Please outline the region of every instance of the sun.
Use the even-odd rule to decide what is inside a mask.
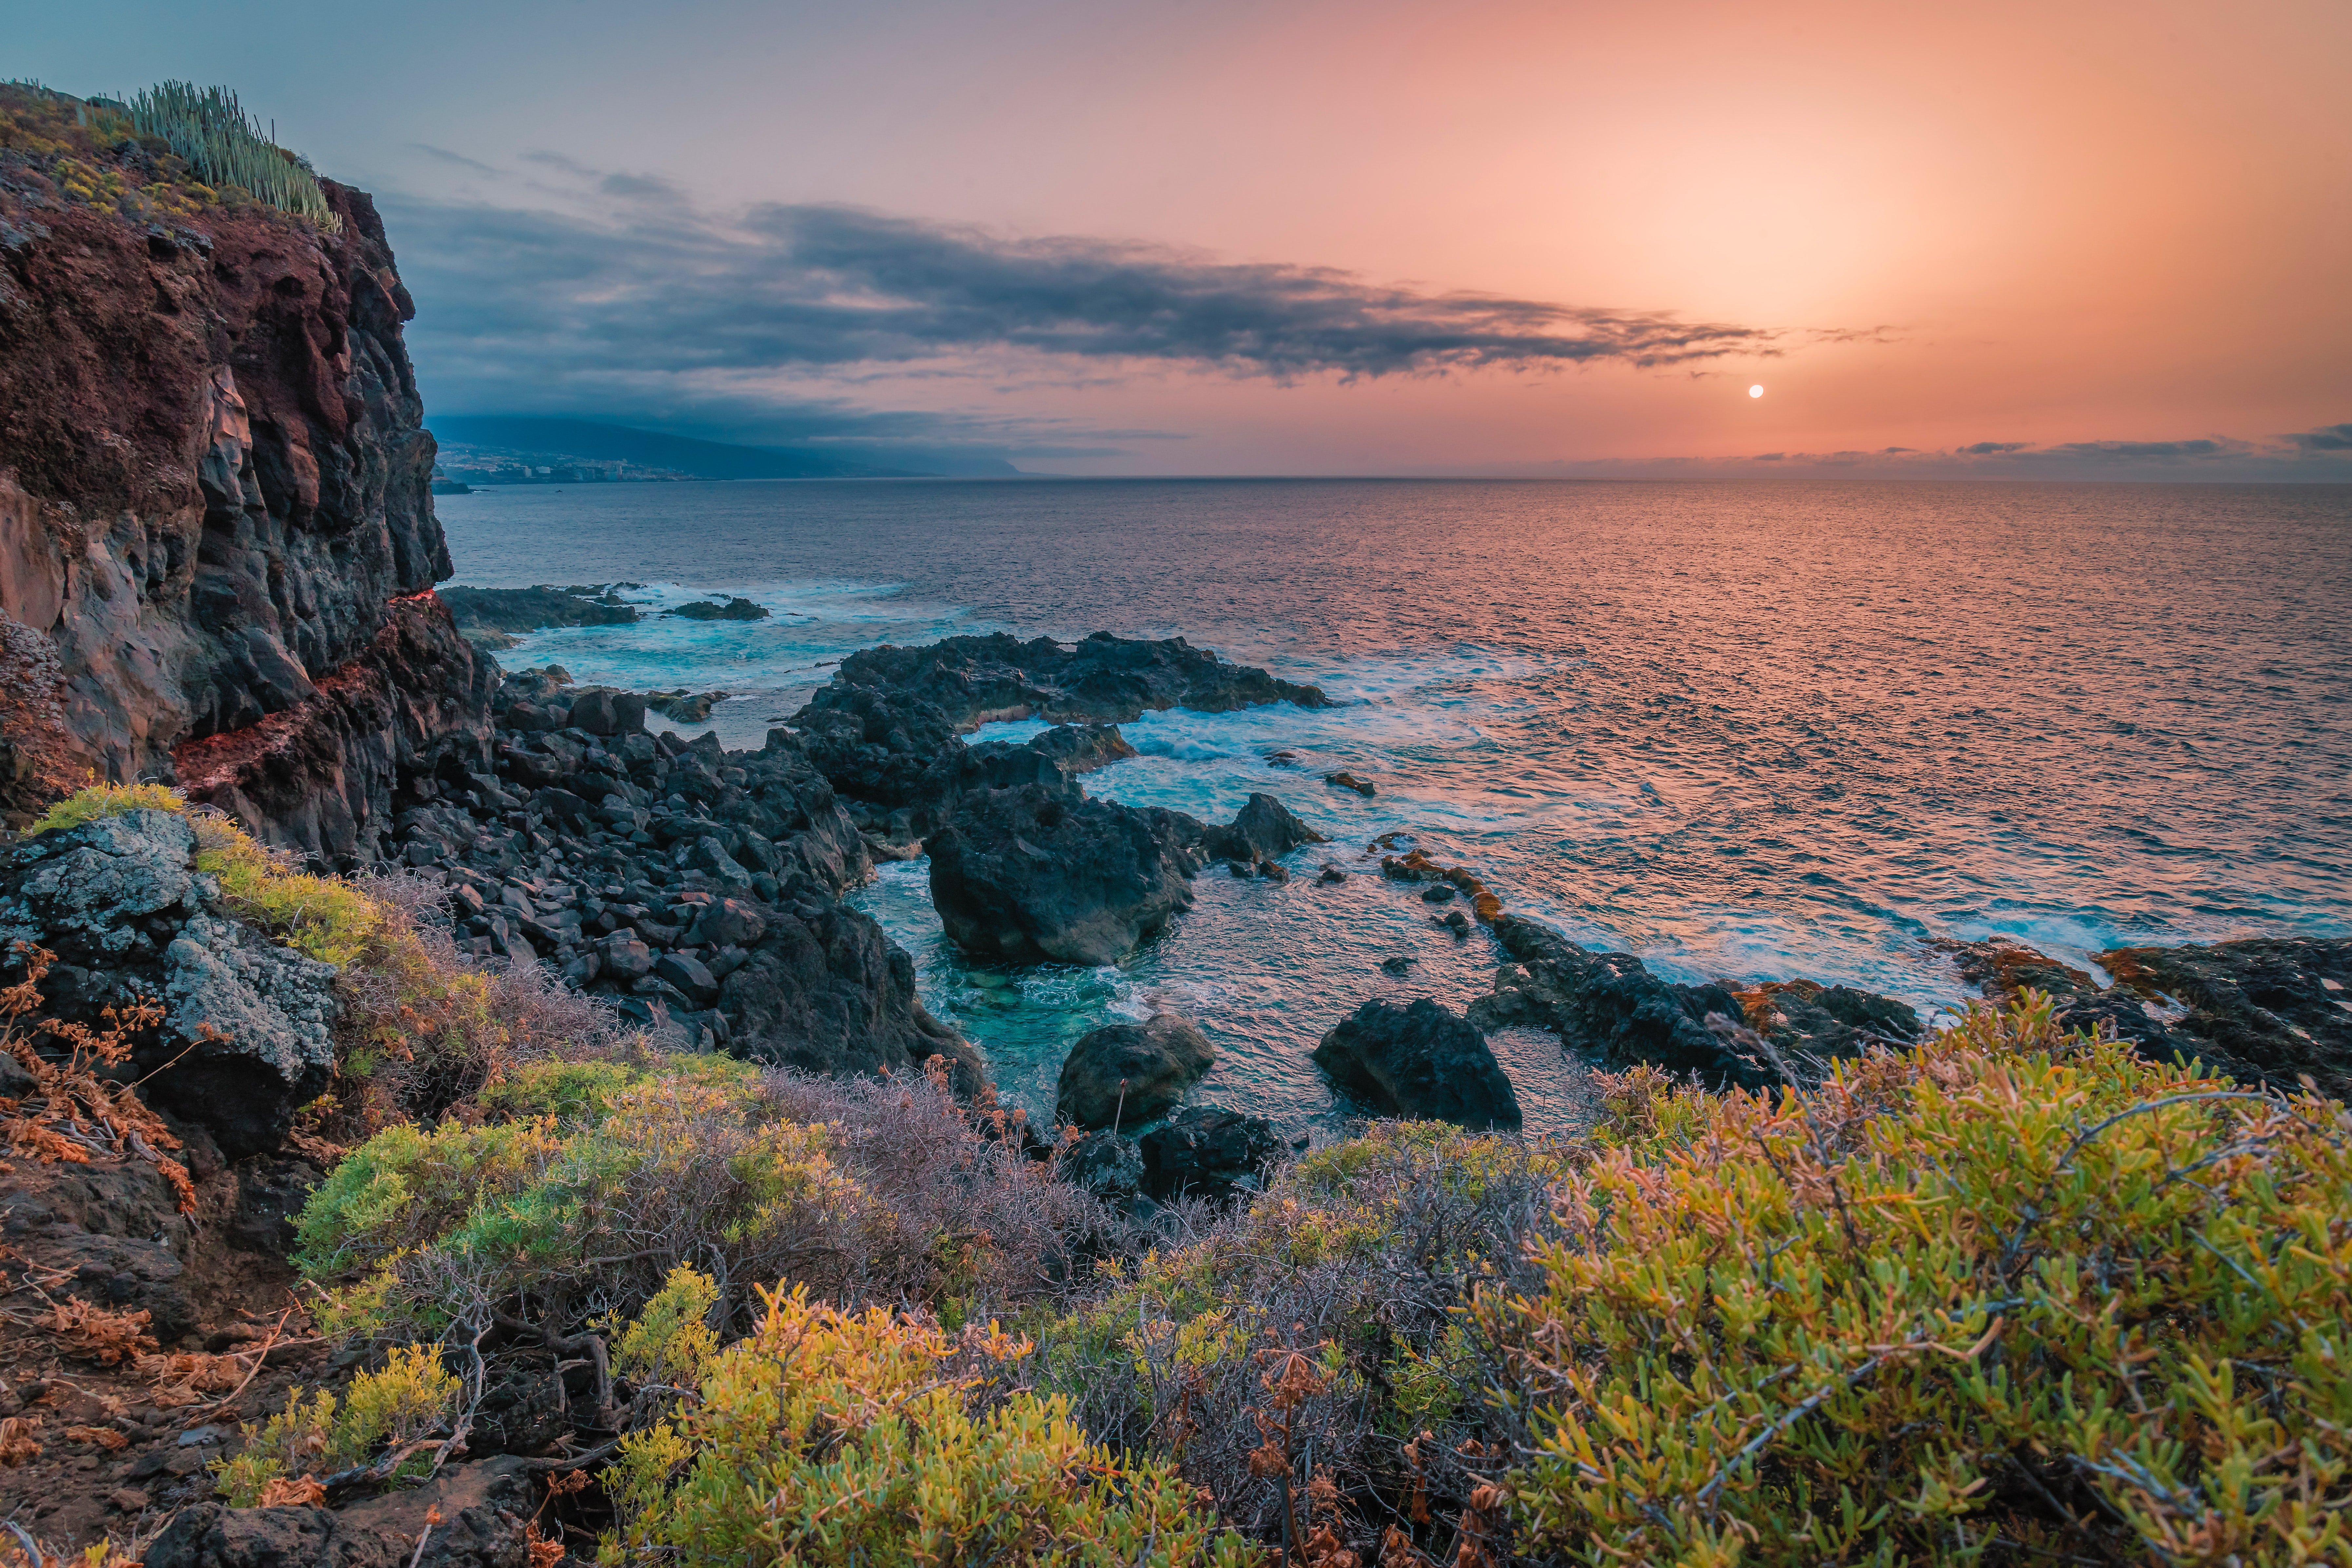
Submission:
[[[1764,387],[1760,384],[1750,385],[1748,394],[1751,398],[1760,398],[1764,393]]]

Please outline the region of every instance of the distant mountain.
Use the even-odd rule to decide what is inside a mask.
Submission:
[[[438,441],[466,447],[607,462],[624,461],[636,466],[721,479],[968,476],[1011,476],[1020,471],[1000,459],[931,451],[908,451],[885,463],[869,463],[810,447],[759,447],[709,441],[581,420],[505,416],[438,416],[426,422]]]

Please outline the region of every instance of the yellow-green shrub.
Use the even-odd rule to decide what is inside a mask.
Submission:
[[[90,784],[57,802],[24,830],[26,837],[77,826],[92,820],[145,808],[178,813],[185,812],[185,800],[170,787],[150,783],[131,785]]]
[[[2053,1028],[2046,997],[1999,1016],[1984,1011],[1911,1053],[1839,1064],[1830,1083],[1805,1099],[1649,1089],[1679,1103],[1622,1108],[1620,1145],[1559,1184],[1559,1210],[1571,1234],[1540,1247],[1541,1289],[1482,1301],[1479,1318],[1510,1350],[1514,1397],[1536,1432],[1537,1456],[1512,1479],[1517,1514],[1535,1548],[1598,1562],[1685,1564],[2076,1561],[2249,1563],[2352,1563],[2352,1120],[2329,1101],[2258,1097]]]
[[[813,1302],[801,1290],[765,1296],[767,1310],[754,1332],[716,1357],[696,1397],[667,1420],[627,1437],[608,1488],[622,1519],[600,1552],[604,1564],[863,1563],[877,1568],[985,1562],[1008,1565],[1244,1564],[1255,1555],[1242,1541],[1222,1531],[1168,1467],[1126,1460],[1088,1440],[1061,1401],[1023,1393],[976,1412],[968,1385],[950,1374],[950,1346],[936,1329],[877,1308],[856,1313]]]
[[[685,1264],[672,1269],[663,1287],[648,1301],[634,1321],[627,1323],[614,1347],[614,1370],[640,1383],[668,1384],[695,1378],[719,1349],[718,1339],[707,1321],[720,1297],[715,1281],[708,1275]]]
[[[279,936],[288,945],[323,962],[345,965],[367,953],[386,928],[386,912],[350,880],[298,872],[286,858],[254,840],[226,816],[203,812],[191,819],[197,841],[196,869],[217,878],[224,899],[238,914]]]
[[[332,1284],[360,1277],[335,1321],[347,1331],[437,1333],[473,1302],[502,1300],[523,1289],[568,1319],[550,1327],[568,1335],[593,1304],[631,1312],[660,1289],[673,1268],[714,1248],[732,1277],[817,1276],[831,1284],[868,1208],[863,1193],[832,1163],[826,1128],[776,1120],[757,1069],[721,1058],[669,1058],[611,1096],[601,1112],[564,1122],[550,1116],[478,1126],[448,1121],[432,1131],[395,1125],[351,1152],[312,1195],[299,1221],[296,1262],[312,1279]],[[562,1084],[566,1076],[551,1071],[525,1081]]]
[[[211,1462],[218,1491],[232,1507],[257,1507],[271,1480],[331,1474],[363,1464],[393,1447],[415,1443],[442,1428],[453,1413],[462,1385],[443,1365],[441,1346],[409,1345],[393,1350],[383,1368],[356,1376],[340,1402],[332,1392],[321,1389],[307,1397],[299,1386],[290,1390],[285,1408],[257,1429],[251,1423],[243,1426],[244,1447],[236,1457]],[[386,1476],[387,1480],[430,1473],[431,1454],[421,1450],[401,1459]]]

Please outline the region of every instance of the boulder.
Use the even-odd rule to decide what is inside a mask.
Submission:
[[[1129,955],[1192,901],[1187,879],[1197,866],[1181,846],[1175,815],[1079,797],[1073,792],[1036,784],[966,795],[930,843],[930,892],[949,938],[978,958],[1028,963],[1055,962],[1092,966],[1114,963]]]
[[[142,997],[160,1000],[166,1010],[160,1029],[135,1041],[133,1059],[150,1099],[210,1131],[232,1158],[272,1149],[283,1139],[296,1110],[322,1092],[333,1072],[334,968],[281,946],[221,905],[216,881],[194,869],[195,843],[190,823],[179,813],[145,808],[37,835],[14,852],[0,869],[0,967],[23,973],[12,944],[20,940],[51,952],[57,961],[43,986],[46,1016],[101,1026],[103,1008]]]
[[[1142,1156],[1135,1142],[1109,1131],[1092,1132],[1070,1144],[1061,1154],[1058,1171],[1062,1179],[1112,1205],[1124,1205],[1140,1194],[1145,1173]]]
[[[1205,829],[1203,845],[1211,858],[1255,863],[1271,862],[1300,845],[1326,842],[1325,837],[1310,827],[1274,796],[1254,792],[1231,826]]]
[[[647,700],[641,694],[605,688],[588,688],[573,693],[569,714],[571,726],[599,737],[616,737],[643,730]]]
[[[1282,1144],[1270,1121],[1221,1107],[1204,1106],[1186,1110],[1140,1140],[1146,1194],[1157,1199],[1184,1196],[1221,1199],[1260,1187],[1265,1168],[1277,1156]]]
[[[687,936],[688,944],[698,947],[746,947],[758,942],[765,931],[766,919],[753,904],[732,898],[719,898],[699,907]]]
[[[335,1059],[332,1028],[341,1009],[332,989],[336,967],[281,946],[237,921],[200,914],[191,919],[165,949],[164,963],[165,1037],[186,1052],[150,1087],[158,1102],[207,1126],[231,1158],[276,1149],[290,1130],[295,1110],[323,1093],[333,1078]]]
[[[425,1483],[359,1500],[338,1511],[317,1507],[231,1508],[209,1501],[179,1511],[143,1555],[145,1568],[291,1568],[295,1564],[332,1564],[336,1568],[523,1568],[531,1559],[523,1527],[536,1514],[530,1467],[526,1460],[506,1457],[447,1468]]]
[[[1119,1023],[1095,1029],[1080,1038],[1067,1056],[1058,1082],[1057,1116],[1065,1124],[1088,1128],[1135,1127],[1158,1118],[1206,1073],[1215,1058],[1213,1047],[1198,1026],[1174,1014],[1161,1014],[1142,1024]]]
[[[1449,1121],[1474,1128],[1517,1127],[1522,1116],[1511,1084],[1476,1027],[1426,997],[1402,1006],[1375,998],[1325,1036],[1312,1057],[1343,1089],[1381,1110],[1412,1117]]]

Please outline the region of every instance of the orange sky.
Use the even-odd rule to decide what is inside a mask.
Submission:
[[[1067,234],[1192,247],[1219,258],[1340,268],[1370,279],[1780,328],[1781,357],[1644,372],[1621,366],[1277,383],[1177,363],[1075,365],[1013,349],[940,364],[781,370],[737,378],[730,392],[1171,434],[1045,466],[1073,471],[1333,471],[2018,442],[2273,437],[2352,418],[2352,6],[2336,0],[2244,4],[1468,5],[1013,3],[1003,6],[521,4],[490,16],[433,0],[396,36],[374,19],[290,27],[315,8],[241,5],[239,27],[142,5],[37,24],[23,69],[80,91],[167,73],[236,81],[330,173],[425,199],[582,205],[576,195],[531,187],[530,153],[553,147],[583,165],[667,178],[712,213],[760,200],[841,203],[1021,238]],[[1811,331],[1885,328],[1882,342],[1822,342]],[[352,80],[350,50],[375,63]]]

